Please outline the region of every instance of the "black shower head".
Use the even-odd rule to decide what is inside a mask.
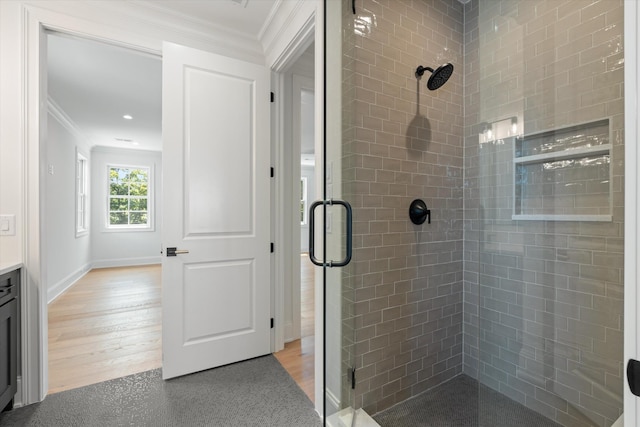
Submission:
[[[436,90],[446,83],[447,80],[449,79],[453,72],[454,67],[451,63],[447,63],[440,66],[435,70],[429,67],[424,67],[420,65],[416,71],[416,77],[421,77],[425,71],[429,71],[432,73],[428,80],[427,85],[428,89],[432,90]]]

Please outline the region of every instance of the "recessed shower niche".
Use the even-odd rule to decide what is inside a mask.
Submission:
[[[514,145],[514,213],[512,219],[525,220],[605,221],[611,221],[612,206],[611,151],[609,119],[516,137]]]

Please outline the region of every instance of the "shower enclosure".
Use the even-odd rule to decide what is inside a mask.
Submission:
[[[371,416],[381,425],[414,425],[421,420],[455,413],[461,426],[531,425],[612,426],[623,412],[624,103],[623,0],[330,0],[325,2],[326,65],[324,183],[324,202],[316,205],[316,255],[324,270],[325,338],[325,403],[328,425],[356,425]],[[418,199],[430,213],[429,220],[417,225],[408,217],[411,204]],[[350,255],[352,260],[344,267],[334,267]],[[348,220],[352,220],[351,235],[345,237]],[[429,83],[429,76],[446,80]]]

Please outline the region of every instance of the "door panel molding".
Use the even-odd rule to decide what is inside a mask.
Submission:
[[[166,42],[163,51],[163,190],[163,247],[180,247],[182,254],[163,258],[163,339],[163,378],[167,379],[267,354],[271,351],[270,211],[262,208],[270,206],[269,77],[265,67]]]

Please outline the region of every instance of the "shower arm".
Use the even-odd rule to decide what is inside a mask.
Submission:
[[[429,71],[433,73],[434,71],[434,69],[430,67],[424,67],[421,65],[417,67],[415,74],[417,78],[422,77],[425,71]]]

